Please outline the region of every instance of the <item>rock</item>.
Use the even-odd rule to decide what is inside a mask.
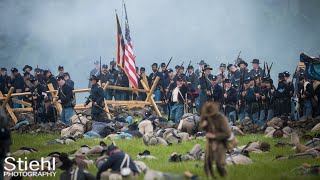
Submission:
[[[311,132],[313,132],[320,131],[320,123],[316,124],[311,130]]]
[[[299,139],[298,133],[294,132],[290,134],[290,144],[294,144],[295,145],[299,144],[300,140]]]

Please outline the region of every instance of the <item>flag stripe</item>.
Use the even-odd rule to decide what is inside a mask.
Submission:
[[[136,70],[135,59],[133,49],[132,41],[130,36],[130,32],[127,14],[126,7],[124,3],[125,17],[125,35],[126,43],[124,49],[124,69],[127,75],[131,86],[135,88],[138,88],[138,84]]]

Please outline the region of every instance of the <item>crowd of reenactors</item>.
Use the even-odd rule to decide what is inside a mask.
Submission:
[[[237,120],[242,120],[248,116],[254,123],[261,125],[276,116],[287,116],[294,120],[298,120],[301,116],[318,116],[320,107],[319,104],[320,85],[319,81],[309,78],[305,73],[305,66],[300,62],[293,74],[287,71],[279,73],[277,82],[274,82],[270,75],[272,65],[269,67],[265,62],[262,68],[259,59],[252,59],[252,69],[248,70],[248,63],[240,58],[238,58],[235,64],[227,64],[221,63],[216,74],[212,72],[213,68],[203,60],[198,63],[196,69],[190,64],[185,68],[183,64],[175,66],[174,70],[169,68],[170,62],[161,64],[153,63],[151,67],[151,72],[148,76],[144,67],[136,68],[139,89],[143,89],[141,82],[145,74],[151,87],[157,77],[161,78],[155,87],[154,96],[155,101],[162,101],[162,108],[164,113],[168,114],[168,118],[178,124],[184,113],[195,113],[199,112],[204,103],[208,101],[216,102],[220,104],[220,109],[227,117],[231,125]],[[69,118],[74,114],[75,97],[73,93],[74,85],[69,73],[64,71],[63,65],[58,67],[56,76],[48,69],[43,70],[37,67],[32,74],[33,67],[27,65],[22,69],[23,73],[22,76],[17,68],[11,68],[11,75],[7,75],[7,68],[1,68],[0,85],[0,91],[4,94],[8,93],[9,88],[14,86],[14,93],[31,92],[29,97],[13,96],[17,99],[28,101],[33,104],[38,122],[51,122],[56,121],[57,116],[51,95],[46,93],[48,89],[47,85],[51,83],[55,89],[59,91],[58,96],[56,100],[62,104],[63,110],[61,116],[61,121],[70,126]],[[90,73],[90,79],[88,87],[91,88],[91,92],[85,104],[86,105],[92,102],[93,108],[94,119],[98,120],[104,108],[104,99],[121,101],[126,100],[146,100],[147,93],[108,89],[102,90],[105,84],[116,86],[129,87],[130,85],[127,75],[121,68],[118,68],[115,61],[111,61],[110,64],[100,64],[98,60],[94,62],[95,67]],[[10,102],[13,108],[18,108],[22,107],[19,103]]]
[[[37,123],[57,122],[58,116],[56,108],[52,102],[55,100],[61,103],[63,109],[60,117],[63,122],[68,125],[72,125],[69,120],[73,113],[73,107],[72,100],[75,99],[74,95],[72,91],[74,88],[74,83],[71,78],[68,72],[64,72],[64,66],[59,66],[57,70],[57,76],[54,76],[52,72],[48,69],[34,68],[26,64],[22,70],[24,74],[21,74],[17,68],[11,68],[11,74],[9,75],[6,68],[1,68],[0,83],[0,90],[3,95],[8,93],[9,90],[12,86],[14,89],[13,93],[19,93],[30,92],[30,95],[26,96],[14,96],[13,98],[31,103],[34,111],[34,122]],[[52,84],[54,89],[59,91],[58,97],[54,99],[51,94],[46,92],[50,89],[48,89],[48,84]],[[21,104],[9,101],[10,107],[18,108],[22,108]]]

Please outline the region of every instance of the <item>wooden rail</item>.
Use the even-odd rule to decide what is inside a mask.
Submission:
[[[108,105],[117,106],[139,107],[143,107],[147,105],[152,105],[157,114],[161,117],[161,113],[158,108],[157,104],[163,103],[154,101],[153,96],[154,90],[155,90],[160,79],[159,77],[156,77],[150,89],[145,73],[142,77],[141,83],[144,89],[138,89],[127,87],[114,86],[110,86],[108,82],[102,85],[103,90],[110,89],[128,91],[146,93],[147,97],[145,101],[138,101],[134,100],[130,101],[117,101],[105,100],[105,106],[104,110],[107,112],[108,118],[110,118],[110,114],[109,110]],[[8,93],[4,95],[0,92],[0,101],[3,107],[8,113],[14,122],[15,124],[18,121],[15,113],[33,112],[32,104],[28,102],[14,98],[18,96],[22,96],[26,97],[31,96],[31,92],[17,93],[13,93],[14,89],[15,88],[11,87]],[[58,90],[55,90],[52,84],[48,84],[48,89],[47,94],[51,94],[53,98],[53,103],[57,109],[60,114],[62,112],[62,108],[61,104],[57,100],[58,94]],[[76,111],[77,110],[84,110],[90,108],[91,104],[85,107],[84,104],[78,104],[74,107]],[[15,103],[20,104],[24,106],[24,108],[11,108],[8,102],[11,101]],[[89,92],[92,90],[87,88],[88,89],[83,89],[73,90],[73,93],[80,93]]]

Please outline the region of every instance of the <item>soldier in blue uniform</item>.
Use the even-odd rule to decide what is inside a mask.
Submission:
[[[165,63],[161,63],[161,72],[163,79],[164,79],[168,78],[168,71]]]
[[[72,104],[72,101],[74,97],[75,99],[72,88],[68,85],[66,84],[63,76],[59,76],[58,78],[57,76],[57,82],[59,83],[58,96],[57,102],[61,103],[62,106],[61,121],[68,126],[71,126],[72,124],[71,119],[69,119],[73,116],[74,112],[74,104]]]
[[[198,77],[201,76],[203,69],[204,65],[206,65],[205,61],[203,60],[202,60],[198,63],[199,67],[195,72],[195,73]]]
[[[249,72],[249,74],[251,77],[255,77],[257,75],[264,76],[263,69],[258,65],[260,64],[259,59],[253,59],[252,63],[251,61],[253,69]]]
[[[94,75],[97,76],[99,75],[100,71],[100,65],[99,61],[96,61],[94,62],[95,68],[90,71],[90,76]],[[91,84],[89,81],[88,88],[91,88]]]
[[[154,98],[155,101],[160,101],[161,99],[161,89],[163,85],[163,77],[161,73],[159,72],[158,71],[158,65],[157,63],[153,63],[151,67],[152,67],[152,72],[149,76],[148,78],[149,86],[151,87],[153,85],[154,81],[155,80],[157,76],[161,78],[160,79],[154,92],[155,97]]]
[[[176,88],[175,86],[172,92],[172,103],[173,105],[171,109],[170,118],[172,120],[178,125],[184,113],[184,107],[185,103],[188,103],[187,95],[188,91],[188,87],[186,86],[184,81],[185,81],[184,77],[180,76],[176,78]]]
[[[221,62],[219,69],[219,71],[217,75],[217,80],[220,85],[223,86],[224,79],[227,78],[226,74],[225,70],[226,72],[226,64],[222,63]]]
[[[101,85],[103,88],[108,81],[109,83],[109,85],[115,85],[110,83],[112,81],[114,82],[113,78],[114,78],[112,74],[109,73],[108,69],[108,65],[104,64],[103,66],[102,64],[102,69],[101,74],[100,74],[96,77],[101,81]],[[108,100],[112,100],[112,91],[109,90],[111,89],[107,89],[104,91],[105,97],[105,99]]]
[[[92,105],[91,109],[92,119],[94,121],[101,121],[101,115],[104,111],[105,104],[104,103],[104,92],[102,88],[97,83],[99,80],[96,76],[92,75],[89,80],[90,80],[91,86],[90,96],[89,97],[85,103],[85,106],[89,104],[91,101]]]
[[[187,72],[187,76],[186,74],[188,82],[190,82],[192,85],[193,89],[197,89],[197,86],[199,82],[198,83],[198,78],[199,78],[194,72],[194,68],[191,64],[189,67],[188,65]]]
[[[172,69],[169,69],[168,72],[168,77],[169,78],[165,79],[164,84],[166,100],[166,104],[167,103],[169,103],[169,105],[167,104],[167,107],[170,106],[170,110],[171,108],[171,104],[172,92],[173,90],[176,86],[176,79],[174,73]],[[169,112],[169,108],[167,108],[168,112]]]
[[[125,87],[129,87],[129,80],[127,76],[123,70],[121,69],[120,69],[117,74],[118,75],[116,80],[115,82],[115,86]],[[129,99],[128,96],[128,91],[120,90],[113,90],[113,95],[115,98],[115,100],[120,101],[128,100]]]
[[[275,92],[275,116],[288,116],[289,112],[288,103],[290,103],[290,90],[288,85],[285,80],[285,76],[284,73],[279,73],[278,77],[279,79],[277,90]]]
[[[47,85],[51,83],[53,86],[55,90],[57,90],[59,85],[58,86],[58,82],[56,78],[54,77],[49,69],[45,69],[47,70],[44,70],[44,74],[46,78],[46,83]]]
[[[144,67],[140,67],[140,69],[139,73],[140,73],[138,77],[138,85],[139,89],[144,89],[144,88],[141,83],[141,80],[143,80],[143,75],[145,75],[145,69]],[[146,93],[142,92],[138,92],[138,100],[143,101],[145,100],[147,96]]]
[[[64,73],[64,67],[61,65],[59,65],[58,68],[58,76],[56,77],[60,76],[64,76],[65,71]]]
[[[224,104],[225,114],[228,119],[231,126],[233,125],[235,121],[237,116],[236,115],[237,96],[237,91],[231,84],[231,80],[229,79],[225,79],[225,83],[224,81],[225,87],[225,92],[223,96],[224,96]]]
[[[71,80],[70,74],[67,72],[66,71],[63,75],[64,78],[67,84],[74,90],[74,82],[75,81]]]
[[[116,62],[114,61],[110,61],[110,65],[109,63],[110,66],[108,72],[113,76],[110,76],[109,81],[109,85],[113,85],[112,86],[116,84],[116,81],[118,77],[118,70],[116,68]],[[108,95],[108,100],[112,100],[113,96],[114,98],[114,93],[112,92],[116,92],[114,90],[110,89],[107,88],[106,91]]]
[[[238,64],[238,66],[240,69],[240,76],[243,76],[245,78],[251,77],[250,76],[249,72],[247,68],[248,66],[247,62],[246,62],[240,58],[240,60]]]
[[[228,77],[231,81],[232,85],[237,85],[239,88],[241,75],[240,73],[240,69],[239,71],[233,64],[229,64],[227,67],[228,71],[229,71],[229,75]]]
[[[274,112],[275,106],[274,107],[275,101],[275,88],[273,84],[273,80],[268,77],[264,77],[263,80],[266,85],[266,90],[263,90],[268,94],[265,94],[265,92],[263,92],[265,96],[265,110],[267,111],[266,115],[267,113],[266,121],[270,121],[274,116]]]
[[[299,99],[302,111],[303,114],[299,116],[311,116],[313,112],[312,106],[312,102],[311,102],[313,97],[315,96],[313,87],[311,83],[307,81],[306,80],[304,76],[300,76],[299,81]]]
[[[259,109],[258,100],[260,97],[259,92],[256,91],[254,87],[254,80],[252,77],[248,77],[249,82],[249,86],[243,94],[245,99],[246,107],[246,117],[248,117],[254,122],[252,123],[258,124],[259,118]]]
[[[219,103],[221,105],[222,105],[223,95],[223,91],[222,87],[218,84],[217,77],[218,76],[212,76],[211,79],[211,87],[208,93],[209,96],[211,101]]]
[[[14,93],[20,93],[24,92],[24,80],[20,73],[19,73],[17,68],[12,68],[11,71],[12,72],[11,79],[11,83],[10,81],[11,87],[14,87]],[[22,107],[21,104],[15,103],[13,103],[13,107],[16,108],[20,108]],[[20,100],[23,98],[19,96],[15,96],[17,97],[13,97],[19,100]]]
[[[7,69],[5,68],[1,68],[0,81],[0,91],[4,94],[6,94],[8,91],[8,84],[11,80],[11,79],[7,74]]]
[[[30,79],[30,81],[32,85],[31,89],[30,87],[31,97],[30,95],[28,99],[32,104],[32,105],[34,112],[34,122],[36,123],[40,122],[39,118],[39,114],[43,108],[43,102],[45,95],[43,94],[47,92],[45,90],[43,87],[38,81],[35,77],[32,77],[32,79]]]
[[[204,65],[202,75],[201,73],[201,77],[199,77],[199,84],[198,88],[200,91],[199,95],[200,95],[199,109],[201,109],[204,103],[209,100],[209,93],[211,89],[211,80],[213,77],[213,75],[211,73],[212,68],[208,65]]]
[[[290,112],[290,116],[292,120],[295,118],[294,115],[294,101],[293,103],[292,98],[295,92],[294,87],[294,85],[290,78],[290,74],[291,75],[288,71],[285,71],[283,72],[285,81],[287,84],[289,91],[289,100],[291,100],[287,102],[288,108],[288,116]]]

